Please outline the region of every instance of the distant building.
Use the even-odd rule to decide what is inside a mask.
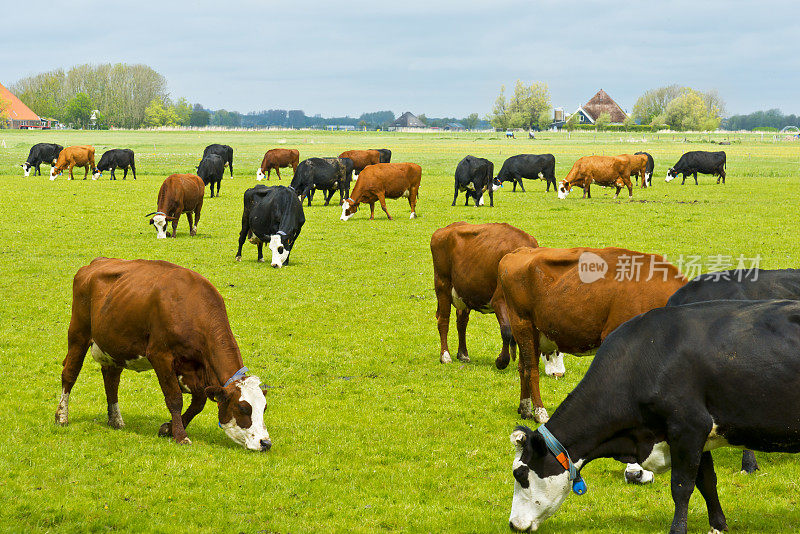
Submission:
[[[390,128],[426,128],[426,125],[410,112],[407,111],[398,118],[393,122],[391,123]]]
[[[453,123],[449,123],[445,126],[445,130],[452,131],[464,131],[465,129],[464,125],[459,122],[451,122]]]
[[[608,113],[611,119],[611,124],[622,124],[628,117],[627,113],[601,88],[587,103],[577,109],[575,113],[579,114],[580,124],[594,124],[602,113]]]
[[[16,129],[45,128],[50,128],[50,122],[42,119],[37,115],[4,86],[0,83],[0,101],[7,103],[7,107],[3,111],[7,118],[6,121],[8,128]]]

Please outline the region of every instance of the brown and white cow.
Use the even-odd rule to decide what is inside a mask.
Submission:
[[[470,362],[466,344],[466,329],[471,310],[483,313],[495,313],[501,330],[502,350],[495,363],[498,369],[504,369],[510,361],[509,346],[515,358],[516,345],[512,336],[507,309],[501,289],[497,283],[497,267],[504,255],[521,247],[538,247],[537,240],[525,232],[506,223],[472,224],[457,222],[435,231],[432,236],[430,245],[433,260],[434,284],[437,300],[437,323],[440,336],[440,363],[452,362],[447,339],[452,305],[456,308],[458,339],[457,358],[464,362]]]
[[[630,178],[630,166],[626,158],[615,156],[585,156],[576,161],[566,178],[559,183],[558,194],[559,199],[565,199],[573,186],[583,188],[583,198],[591,198],[590,187],[592,183],[606,187],[616,186],[616,192],[613,198],[616,199],[622,187],[627,187],[629,194],[629,198],[632,198],[632,184]]]
[[[612,247],[602,249],[586,248],[559,249],[539,247],[519,249],[503,257],[498,266],[498,278],[508,310],[512,333],[519,347],[519,368],[521,387],[519,411],[523,418],[534,418],[539,422],[547,422],[548,416],[542,402],[539,386],[538,354],[554,349],[574,355],[593,354],[607,336],[622,323],[637,315],[666,304],[670,296],[688,281],[677,268],[661,256]]]
[[[157,238],[166,238],[171,236],[166,230],[167,221],[172,221],[172,237],[177,237],[177,227],[181,214],[185,213],[189,224],[190,236],[195,236],[204,198],[205,184],[199,176],[191,174],[172,174],[164,181],[159,191],[156,211],[145,216],[153,216],[150,220],[150,224],[155,226],[157,233]],[[193,222],[192,211],[196,217]]]
[[[345,199],[342,205],[343,210],[340,219],[345,222],[357,211],[360,203],[365,202],[370,205],[370,220],[374,219],[374,205],[377,200],[390,221],[393,219],[387,211],[385,198],[396,199],[402,196],[408,198],[411,209],[410,219],[416,218],[415,208],[421,180],[421,167],[414,163],[380,163],[371,165],[364,169],[362,178],[357,181],[349,198]]]
[[[369,150],[352,150],[341,153],[338,157],[341,158],[349,158],[353,161],[354,169],[354,179],[356,180],[365,167],[376,164],[381,163],[381,152],[378,150],[371,149]]]
[[[96,169],[95,161],[94,157],[95,153],[95,147],[88,145],[82,146],[73,146],[67,147],[60,152],[56,161],[55,165],[51,167],[50,180],[55,180],[65,169],[69,169],[70,180],[74,180],[73,171],[73,167],[83,167],[85,171],[84,181],[87,178],[90,168],[93,174],[92,179],[96,180],[94,173]]]
[[[282,149],[271,149],[266,152],[264,156],[256,177],[258,181],[262,181],[266,174],[268,181],[273,168],[275,171],[280,181],[280,175],[279,168],[286,167],[291,167],[294,174],[299,163],[299,151],[296,149]]]
[[[259,377],[247,376],[239,348],[231,330],[223,297],[209,281],[194,271],[163,261],[98,258],[78,270],[73,282],[72,314],[68,332],[68,352],[63,364],[61,398],[55,417],[57,424],[68,424],[69,396],[78,376],[88,349],[101,366],[108,406],[108,425],[118,429],[124,426],[118,403],[119,378],[124,368],[136,371],[155,370],[172,420],[160,426],[159,436],[172,436],[177,443],[190,444],[185,428],[204,407],[208,398],[217,403],[219,425],[232,440],[252,450],[266,451],[272,446],[263,418],[266,407],[265,391],[261,390]],[[191,404],[182,416],[183,393],[191,393]]]
[[[642,179],[641,188],[647,188],[647,177],[648,155],[643,153],[641,154],[622,154],[616,157],[625,159],[627,161],[629,168],[629,177],[636,176],[636,180]]]

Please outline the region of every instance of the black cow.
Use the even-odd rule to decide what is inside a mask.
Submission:
[[[390,163],[391,159],[392,153],[390,149],[371,149],[378,151],[380,154],[380,163]]]
[[[664,471],[671,466],[671,490],[675,508],[670,533],[686,533],[689,499],[696,485],[706,502],[712,533],[728,529],[718,496],[712,454],[714,447],[733,446],[768,452],[800,453],[800,388],[797,383],[800,372],[800,302],[788,300],[748,301],[723,300],[654,309],[625,322],[605,339],[583,379],[555,411],[549,421],[535,431],[519,426],[510,436],[517,449],[512,471],[515,479],[510,525],[513,529],[535,529],[562,504],[571,488],[579,494],[587,488],[579,473],[593,459],[602,457],[640,463],[647,469]]]
[[[98,180],[102,175],[102,171],[110,170],[111,176],[111,180],[117,180],[114,174],[115,168],[122,168],[124,171],[123,180],[126,178],[129,166],[133,174],[133,178],[136,179],[136,174],[134,158],[134,152],[129,149],[112,149],[104,152],[97,166],[93,178]]]
[[[214,185],[216,182],[217,188],[217,195],[218,197],[221,181],[224,175],[224,167],[225,163],[221,157],[215,154],[210,154],[204,157],[197,169],[197,174],[203,181],[205,185],[210,185],[211,198],[214,198]]]
[[[210,154],[217,154],[229,168],[231,178],[233,174],[233,148],[228,145],[216,144],[211,144],[204,149],[203,158]]]
[[[647,156],[647,162],[645,172],[645,177],[642,178],[644,182],[647,187],[652,187],[652,177],[654,170],[654,159],[649,153],[645,152],[635,152],[635,155],[643,155]],[[639,177],[637,173],[636,178],[636,184],[639,185]]]
[[[301,202],[308,197],[308,203],[310,207],[314,192],[318,189],[323,191],[326,206],[328,205],[334,193],[338,190],[340,194],[340,206],[344,198],[349,197],[353,168],[353,161],[348,158],[308,158],[299,164],[292,180],[291,186],[299,197]]]
[[[670,182],[680,174],[683,174],[682,185],[684,184],[687,176],[693,175],[696,185],[698,184],[697,177],[698,173],[714,175],[718,176],[716,184],[725,183],[726,152],[722,151],[717,152],[697,151],[691,151],[683,154],[677,163],[668,170],[667,176],[665,181]]]
[[[302,205],[293,188],[282,186],[267,187],[262,185],[258,185],[244,192],[244,209],[242,219],[242,227],[239,238],[236,261],[241,261],[243,243],[249,236],[250,242],[258,246],[258,262],[264,262],[262,248],[265,242],[272,252],[272,267],[279,268],[288,264],[289,255],[305,221]]]
[[[501,183],[507,181],[513,182],[513,186],[512,191],[515,191],[518,183],[523,192],[525,191],[522,180],[523,178],[532,179],[539,179],[540,173],[547,184],[547,191],[548,193],[551,183],[556,191],[555,164],[555,157],[551,154],[543,154],[539,155],[529,154],[519,154],[511,157],[505,160],[501,169],[496,178]]]
[[[64,146],[52,143],[39,143],[32,146],[27,159],[25,163],[21,164],[25,177],[29,176],[31,168],[35,168],[34,175],[41,175],[40,166],[43,163],[50,164],[51,166],[55,164],[59,154]]]
[[[488,191],[491,206],[493,207],[493,192],[501,186],[500,181],[493,178],[493,163],[487,159],[475,157],[471,155],[468,155],[458,163],[455,173],[454,199],[452,205],[455,206],[459,192],[465,192],[465,206],[467,206],[469,198],[472,197],[476,207],[484,204],[483,197],[484,192]]]

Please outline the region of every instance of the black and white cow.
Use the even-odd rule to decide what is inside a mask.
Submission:
[[[290,254],[305,221],[302,205],[293,187],[277,186],[269,187],[258,185],[244,192],[244,209],[242,219],[242,227],[239,238],[236,261],[241,261],[243,243],[247,238],[258,247],[258,262],[264,262],[262,250],[263,244],[267,243],[272,253],[271,265],[276,269],[288,264]]]
[[[322,190],[326,206],[328,205],[334,193],[338,190],[340,194],[340,203],[349,196],[353,167],[353,161],[348,158],[308,158],[299,164],[290,185],[296,192],[301,202],[307,198],[309,207],[315,190]]]
[[[380,163],[390,163],[391,159],[392,153],[390,149],[371,149],[378,151],[380,154]]]
[[[539,179],[541,174],[541,179],[545,180],[547,184],[547,192],[549,192],[551,183],[556,191],[555,164],[555,157],[551,154],[543,154],[539,155],[529,154],[519,154],[511,157],[505,160],[501,169],[496,178],[501,183],[507,181],[513,182],[513,186],[512,191],[515,191],[518,184],[523,192],[525,191],[522,179]]]
[[[39,143],[32,146],[27,159],[25,163],[21,164],[25,177],[29,177],[31,168],[35,169],[34,176],[41,175],[40,166],[43,163],[53,165],[56,163],[59,153],[63,150],[63,146],[52,143]]]
[[[222,179],[224,175],[224,167],[225,163],[221,157],[215,154],[209,154],[203,158],[197,169],[197,174],[203,181],[205,185],[210,185],[211,198],[214,198],[214,185],[216,182],[217,188],[217,196],[219,195],[219,191]]]
[[[689,175],[693,175],[696,185],[698,184],[697,177],[697,173],[715,175],[717,176],[717,184],[725,182],[726,153],[723,151],[716,152],[698,151],[692,151],[684,153],[677,163],[669,169],[665,181],[669,182],[676,178],[679,174],[683,174],[682,186]]]
[[[129,167],[133,174],[133,178],[136,179],[136,172],[134,158],[134,152],[129,149],[112,149],[105,152],[102,156],[93,175],[94,180],[102,177],[102,172],[108,170],[111,174],[111,180],[116,180],[114,172],[116,168],[120,168],[124,170],[123,180],[126,178]]]
[[[231,178],[233,174],[233,148],[228,145],[218,144],[211,144],[204,149],[203,158],[210,154],[215,154],[222,158],[224,164],[229,167],[230,174]]]
[[[608,336],[599,349],[584,378],[557,409],[547,423],[535,431],[519,426],[510,436],[517,449],[512,471],[515,479],[510,526],[518,530],[535,529],[558,509],[572,488],[579,494],[586,489],[579,472],[589,461],[602,457],[641,464],[645,468],[661,473],[671,466],[671,483],[674,511],[671,533],[686,533],[689,499],[696,485],[706,502],[712,532],[720,533],[728,527],[719,502],[711,450],[726,445],[770,452],[800,452],[800,418],[795,407],[800,406],[800,351],[800,302],[788,300],[748,301],[724,300],[658,308],[627,321]]]
[[[455,180],[453,206],[455,205],[459,192],[465,192],[465,206],[468,205],[469,198],[473,198],[476,207],[484,205],[483,194],[488,191],[490,202],[490,206],[493,206],[493,192],[498,189],[501,185],[500,181],[493,178],[493,163],[487,159],[475,157],[469,154],[459,162],[455,171]]]
[[[645,170],[645,177],[643,178],[644,182],[647,187],[652,187],[652,177],[654,170],[654,159],[648,152],[639,152],[635,152],[635,155],[643,155],[647,156],[647,162]],[[637,173],[636,178],[636,182],[638,186],[639,181],[639,177]]]

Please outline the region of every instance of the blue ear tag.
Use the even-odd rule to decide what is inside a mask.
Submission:
[[[587,491],[587,487],[585,481],[580,477],[573,481],[573,492],[579,496],[585,494]]]
[[[223,428],[220,422],[218,420],[218,424],[219,428]]]

